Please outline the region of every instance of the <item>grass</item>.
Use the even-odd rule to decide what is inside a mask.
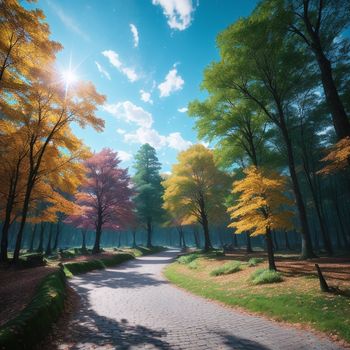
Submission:
[[[190,269],[197,269],[199,268],[199,264],[198,259],[196,259],[192,261],[187,265]]]
[[[249,276],[255,271],[260,270],[254,274],[260,280],[271,280],[259,268],[248,266],[234,274],[224,275],[219,279],[209,275],[211,270],[224,260],[220,258],[214,260],[201,257],[201,269],[189,269],[182,264],[174,263],[168,266],[164,272],[166,277],[174,284],[202,297],[219,301],[227,305],[241,307],[255,313],[265,315],[276,320],[308,325],[312,328],[338,336],[350,343],[350,299],[343,296],[319,292],[318,279],[301,276],[283,276],[282,283],[262,284],[253,284]]]
[[[264,259],[262,258],[254,257],[249,259],[247,265],[248,263],[249,268],[250,267],[256,266],[264,261]]]
[[[262,268],[263,269],[258,269],[253,272],[250,276],[250,278],[251,282],[255,285],[261,284],[276,283],[281,282],[283,279],[280,273],[276,271],[271,270]]]
[[[180,264],[184,264],[185,265],[189,264],[200,257],[200,253],[190,253],[192,254],[187,254],[179,257],[177,260]]]
[[[228,262],[221,266],[216,268],[210,272],[210,276],[217,276],[231,274],[240,271],[242,263],[239,261],[230,261],[232,262]]]
[[[53,322],[57,320],[63,309],[65,297],[65,275],[61,269],[45,277],[37,288],[36,292],[33,299],[17,317],[8,322],[0,328],[0,349],[10,349],[14,350],[21,349],[27,349],[31,348],[47,334]]]

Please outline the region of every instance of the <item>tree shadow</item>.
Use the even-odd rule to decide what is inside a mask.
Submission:
[[[83,307],[69,324],[69,332],[63,342],[69,344],[67,348],[71,350],[109,348],[118,349],[128,349],[136,346],[160,349],[169,349],[171,345],[161,338],[166,337],[167,333],[163,330],[156,330],[139,325],[131,325],[125,318],[118,321],[97,314],[92,310],[87,308],[86,304]]]
[[[223,339],[223,344],[227,347],[236,350],[270,350],[270,348],[264,345],[263,345],[256,341],[243,338],[230,334],[223,332],[214,332],[218,335]]]

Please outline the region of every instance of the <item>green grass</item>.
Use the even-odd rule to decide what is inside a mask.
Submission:
[[[210,272],[210,276],[217,276],[231,274],[240,271],[242,263],[239,261],[230,261],[221,266],[214,269]]]
[[[188,268],[193,269],[197,269],[199,268],[199,264],[198,259],[196,259],[192,261],[188,264],[187,263]]]
[[[247,263],[249,267],[251,267],[256,266],[264,261],[264,259],[262,258],[252,257],[254,258],[249,259],[248,263]]]
[[[196,253],[198,252],[194,253],[193,253],[180,256],[177,260],[180,264],[185,264],[185,265],[189,264],[193,261],[200,257],[200,253]]]
[[[18,316],[8,322],[0,328],[0,348],[13,350],[22,349],[30,349],[47,334],[53,322],[57,320],[63,309],[65,297],[65,276],[62,269],[46,276],[37,288],[34,298]]]
[[[252,283],[252,284],[256,285],[260,284],[277,283],[282,281],[283,280],[282,276],[279,272],[267,269],[257,269],[250,275],[250,279]]]
[[[291,288],[281,288],[279,284],[266,286],[264,285],[253,287],[245,282],[238,280],[237,284],[237,288],[230,288],[231,284],[224,285],[215,279],[211,278],[196,277],[196,272],[191,270],[186,270],[190,273],[184,273],[181,265],[175,263],[168,266],[165,272],[165,276],[174,284],[202,297],[217,300],[231,306],[238,306],[257,313],[266,315],[277,320],[293,323],[302,323],[307,324],[317,330],[337,334],[346,341],[350,342],[350,303],[349,298],[325,294],[315,289],[305,291],[298,289],[298,284]],[[303,281],[303,276],[299,278]]]
[[[154,246],[150,248],[145,247],[141,246],[138,246],[135,248],[126,249],[127,252],[131,252],[135,257],[138,257],[151,254],[154,254],[165,250],[165,248],[160,246]]]

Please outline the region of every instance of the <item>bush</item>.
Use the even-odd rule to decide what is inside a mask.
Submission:
[[[107,267],[113,266],[123,262],[134,258],[133,254],[124,253],[116,254],[109,258],[105,258],[92,260],[88,261],[68,263],[64,264],[64,270],[67,277],[71,277],[73,275],[84,273],[92,270],[99,269],[103,269]]]
[[[33,267],[44,266],[46,265],[46,261],[43,254],[41,253],[28,253],[26,254],[25,254],[20,257],[19,264],[22,267]]]
[[[210,274],[211,276],[215,276],[231,274],[237,272],[241,270],[241,265],[242,265],[240,261],[232,261],[227,263],[211,271]]]
[[[249,259],[248,264],[249,267],[257,266],[259,264],[263,262],[264,260],[263,258],[259,258],[256,257]]]
[[[58,318],[64,308],[65,290],[65,276],[63,270],[60,270],[50,274],[44,278],[37,288],[36,292],[32,300],[18,316],[8,322],[0,328],[0,348],[13,350],[22,349],[30,349],[47,334],[52,325]]]
[[[196,259],[192,261],[187,265],[190,269],[197,269],[199,266],[199,264],[197,259]]]
[[[201,256],[197,253],[193,253],[185,255],[179,257],[177,260],[179,263],[184,264],[186,265],[191,263],[193,261],[200,257]]]
[[[258,269],[252,273],[250,277],[251,282],[256,285],[259,284],[264,284],[281,282],[283,279],[280,273],[276,271],[267,269]]]

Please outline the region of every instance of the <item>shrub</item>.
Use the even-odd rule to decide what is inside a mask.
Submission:
[[[199,264],[197,259],[196,259],[192,261],[187,265],[190,269],[197,269],[199,266]]]
[[[264,284],[281,282],[283,279],[280,273],[276,271],[267,269],[258,269],[252,273],[250,277],[251,282],[256,285],[259,284]]]
[[[263,262],[264,260],[263,258],[259,258],[256,257],[249,259],[248,264],[249,267],[257,266],[259,264]]]
[[[210,274],[211,276],[215,276],[231,274],[237,272],[241,270],[241,265],[242,265],[240,261],[232,261],[227,263],[211,271]]]
[[[201,256],[197,253],[193,253],[185,255],[179,257],[177,260],[178,262],[182,264],[186,264],[186,265],[190,263],[200,257]]]

